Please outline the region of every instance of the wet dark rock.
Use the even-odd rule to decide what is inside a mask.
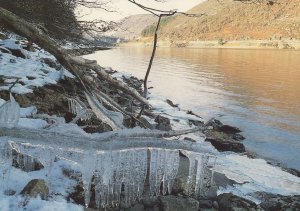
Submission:
[[[9,189],[4,191],[4,195],[11,196],[15,195],[16,193],[16,191],[14,190]]]
[[[36,171],[40,170],[44,168],[43,164],[37,159],[25,154],[23,154],[19,152],[15,149],[13,149],[12,152],[13,159],[12,162],[12,166],[15,166],[13,167],[18,168],[26,172]]]
[[[174,104],[171,100],[167,99],[166,102],[172,107],[178,107],[178,104]]]
[[[187,114],[195,116],[199,118],[202,118],[200,116],[196,114],[192,111],[187,111]]]
[[[217,197],[218,207],[219,205],[219,210],[226,211],[236,211],[234,210],[244,211],[257,210],[257,207],[255,203],[246,199],[236,196],[231,193],[225,193],[220,195]]]
[[[129,209],[131,211],[144,211],[144,206],[141,204],[136,204]]]
[[[82,173],[78,171],[68,168],[63,168],[63,175],[71,179],[76,181],[76,186],[72,188],[74,189],[68,193],[70,194],[67,196],[67,200],[77,204],[85,206],[84,192],[82,178]]]
[[[188,137],[185,137],[184,140],[194,142],[195,142],[197,141],[193,139]]]
[[[150,123],[149,123],[147,119],[143,117],[139,117],[141,118],[139,119],[147,128],[151,129],[155,129],[155,125],[154,125]],[[139,124],[141,123],[136,123]]]
[[[10,59],[10,63],[16,63],[16,60],[14,59]]]
[[[245,148],[245,147],[242,143],[235,141],[231,140],[217,139],[206,138],[205,141],[210,142],[218,151],[222,152],[227,151],[231,151],[239,153],[242,153],[246,151]]]
[[[214,172],[213,179],[214,182],[217,187],[224,187],[224,188],[228,186],[232,186],[238,183],[226,177],[226,175],[218,172]]]
[[[241,142],[244,138],[241,134],[238,134],[242,131],[237,128],[228,125],[224,125],[221,121],[215,119],[211,119],[204,125],[204,129],[203,132],[206,136],[207,137],[205,141],[207,141],[211,143],[218,151],[231,151],[239,153],[243,153],[246,152],[245,147]]]
[[[39,195],[42,199],[46,199],[48,197],[49,193],[49,189],[46,184],[45,180],[39,179],[33,179],[35,180],[31,180],[24,188],[21,192],[22,195],[33,197],[38,197]]]
[[[59,63],[52,59],[48,58],[42,58],[41,61],[42,62],[49,66],[49,67],[53,68],[57,70],[60,70],[62,67]]]
[[[242,132],[239,128],[227,125],[223,125],[217,129],[220,131],[228,134],[234,134]]]
[[[156,129],[164,131],[168,131],[172,130],[171,124],[170,123],[170,119],[167,118],[160,115],[159,115],[155,118],[155,122],[158,123],[156,127]]]
[[[146,197],[148,198],[143,198],[142,201],[143,205],[145,206],[143,207],[150,208],[151,208],[157,205],[158,203],[159,205],[159,201],[157,197]]]
[[[13,56],[18,57],[25,59],[26,59],[26,57],[23,53],[21,49],[12,49],[8,48],[6,49],[10,50]]]
[[[213,201],[213,205],[212,203],[213,208],[219,210],[219,205],[217,201]]]
[[[0,32],[0,39],[4,40],[9,38],[8,37],[8,36]]]
[[[162,210],[165,211],[181,211],[186,210],[193,211],[197,211],[199,206],[199,202],[196,200],[192,198],[184,198],[170,195],[168,196],[163,196],[159,197],[160,203],[161,201]]]
[[[204,126],[204,122],[202,121],[192,120],[188,120],[190,125],[193,125],[199,127],[203,127]]]
[[[210,200],[199,200],[199,207],[202,208],[207,208],[208,209],[213,207],[213,202]]]
[[[290,196],[285,196],[273,194],[262,192],[256,192],[251,195],[263,201],[259,206],[264,210],[270,211],[279,210],[291,210],[300,211],[300,195]]]

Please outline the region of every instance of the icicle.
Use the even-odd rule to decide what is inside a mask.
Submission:
[[[162,195],[166,194],[167,192],[171,193],[174,180],[176,177],[179,165],[179,155],[178,150],[160,149],[153,149],[153,148],[149,150],[151,155],[150,164],[149,180],[150,188],[150,195],[160,195],[160,191],[161,183],[163,184]]]
[[[0,127],[9,128],[11,128],[16,127],[19,121],[20,115],[20,108],[19,104],[15,101],[14,97],[10,94],[10,100],[3,104],[0,108]]]
[[[89,150],[91,151],[87,151],[84,155],[84,158],[82,164],[82,179],[84,191],[85,205],[88,208],[91,196],[90,188],[91,190],[91,182],[92,178],[95,168],[95,159],[96,161],[95,151]]]
[[[0,179],[2,180],[3,190],[7,189],[7,180],[9,179],[10,173],[12,166],[12,158],[13,160],[12,151],[12,146],[10,141],[8,141],[4,143],[5,144],[1,147],[0,154],[0,171],[1,169],[0,174],[1,178]]]

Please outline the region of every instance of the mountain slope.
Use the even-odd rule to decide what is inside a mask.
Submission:
[[[275,4],[270,3],[270,0],[262,0],[261,3],[248,3],[231,0],[220,0],[221,4],[216,0],[207,0],[207,1],[191,9],[188,13],[198,14],[205,13],[206,15],[199,17],[193,17],[179,16],[173,19],[161,28],[160,33],[161,37],[174,41],[178,40],[185,41],[210,40],[216,40],[220,39],[231,40],[264,39],[268,39],[293,38],[300,39],[300,0],[283,0],[271,1]]]
[[[143,29],[148,26],[151,25],[157,21],[157,17],[147,14],[138,14],[140,15],[135,15],[129,16],[121,20],[120,23],[118,30],[111,33],[112,34],[109,35],[128,40],[136,39],[140,37]]]

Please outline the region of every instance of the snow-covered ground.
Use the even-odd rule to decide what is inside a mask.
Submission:
[[[82,206],[75,205],[70,203],[65,200],[66,195],[74,185],[74,181],[67,178],[62,174],[62,169],[71,163],[63,161],[59,161],[54,163],[50,171],[46,168],[42,170],[27,173],[15,168],[9,168],[5,169],[4,164],[0,170],[0,211],[21,210],[61,210],[83,210]],[[300,194],[300,178],[283,171],[278,167],[272,166],[262,159],[251,159],[247,157],[233,153],[221,153],[218,157],[216,162],[215,171],[225,174],[229,178],[239,183],[233,187],[229,187],[219,190],[219,193],[230,192],[252,200],[258,203],[258,199],[252,197],[251,193],[258,191],[262,191],[286,195]],[[16,49],[22,51],[26,58],[16,57],[8,53],[0,53],[0,77],[4,79],[4,84],[0,84],[0,90],[8,90],[11,85],[18,79],[18,81],[11,91],[20,94],[32,92],[35,87],[39,87],[48,84],[54,84],[63,77],[73,77],[70,73],[62,68],[58,70],[44,64],[40,59],[45,58],[56,59],[46,51],[36,49],[36,52],[30,52],[21,48],[22,42],[17,45],[14,37],[8,40],[0,40],[0,46],[3,50]],[[157,113],[161,113],[171,119],[171,124],[174,129],[184,129],[190,127],[187,119],[202,120],[192,115],[188,115],[185,111],[169,106],[162,97],[151,95],[149,101]],[[18,194],[30,180],[38,178],[44,179],[50,183],[50,192],[55,193],[48,201],[43,200],[39,198],[33,199],[28,199],[17,194],[12,196],[5,195],[3,190],[15,190]],[[44,120],[30,117],[37,112],[35,106],[20,109],[20,118],[17,127],[32,129],[42,129],[50,125]],[[57,132],[62,131],[66,132],[77,130],[83,136],[85,132],[75,125],[69,125],[63,124],[53,129]],[[202,133],[198,133],[181,136],[180,139],[188,137],[193,139],[200,143],[204,142],[205,138]],[[114,75],[121,80],[122,75],[129,76],[125,73],[118,73]],[[0,107],[6,102],[2,99],[0,99]],[[75,162],[71,168],[77,168]],[[10,171],[8,175],[6,169]],[[0,138],[0,147],[2,146]]]

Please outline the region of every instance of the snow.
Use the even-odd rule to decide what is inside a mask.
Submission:
[[[21,51],[26,57],[26,58],[17,57],[11,54],[7,53],[0,53],[0,75],[4,80],[4,84],[0,84],[0,90],[8,90],[13,83],[18,79],[19,80],[12,89],[12,93],[24,94],[33,92],[33,88],[43,86],[49,84],[56,84],[58,80],[65,77],[69,77],[73,78],[74,76],[69,72],[62,67],[58,70],[55,69],[42,62],[42,59],[46,58],[51,60],[56,61],[55,57],[43,50],[37,50],[34,52],[30,52],[22,48],[22,42],[12,38],[5,40],[0,40],[0,46],[5,48],[14,49]]]

